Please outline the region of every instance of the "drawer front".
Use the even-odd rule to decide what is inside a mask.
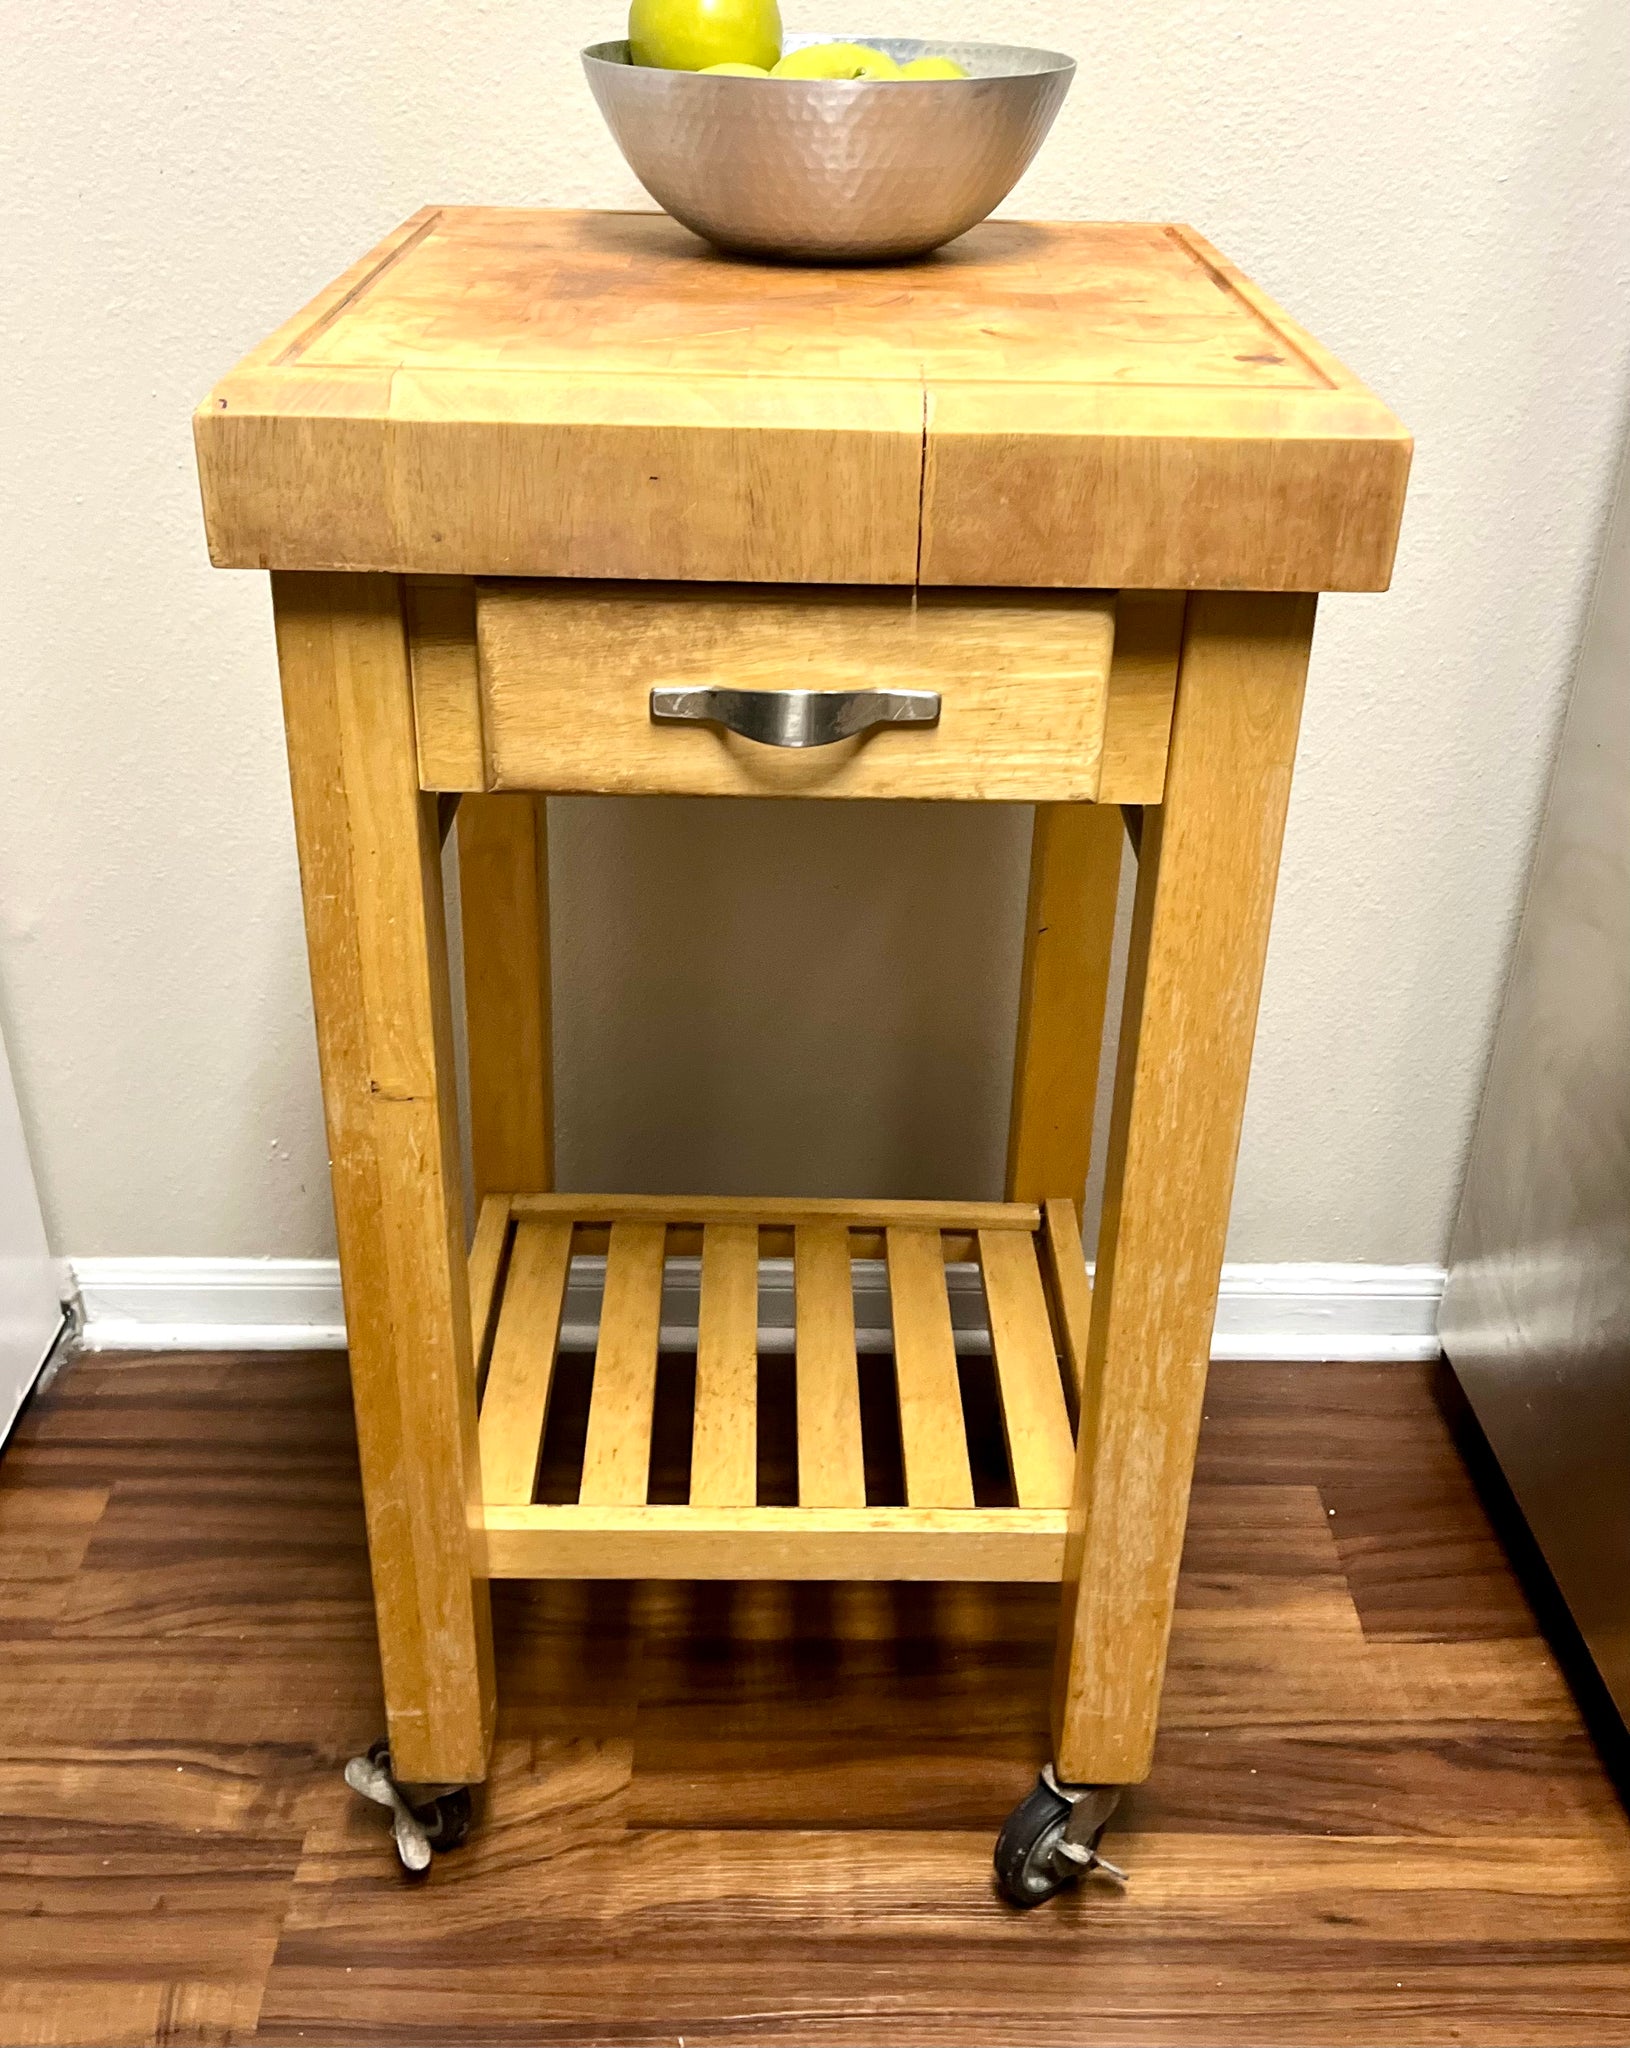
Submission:
[[[474,584],[473,658],[464,670],[477,702],[462,702],[464,781],[424,763],[425,735],[447,728],[447,678],[460,666],[455,633],[416,631],[414,672],[427,678],[421,694],[421,756],[427,785],[589,793],[1157,802],[1162,788],[1183,600],[1070,592],[898,591],[894,589],[484,581]],[[884,724],[825,745],[795,748],[765,744],[713,723],[666,723],[653,718],[652,691],[926,691],[940,700],[935,722]],[[410,622],[467,611],[468,599],[442,591],[439,604],[410,604]],[[479,748],[479,780],[466,774]]]

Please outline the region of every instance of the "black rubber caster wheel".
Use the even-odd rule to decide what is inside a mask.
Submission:
[[[1077,1879],[1082,1869],[1059,1852],[1071,1810],[1070,1803],[1053,1790],[1043,1778],[1011,1813],[999,1833],[994,1854],[994,1866],[1001,1894],[1013,1906],[1026,1909],[1040,1904]]]
[[[414,1805],[413,1811],[423,1826],[432,1848],[437,1854],[461,1847],[469,1834],[473,1819],[473,1799],[469,1787],[460,1787],[438,1797],[425,1806]]]
[[[404,1802],[420,1824],[433,1851],[440,1853],[462,1846],[468,1835],[473,1821],[473,1799],[470,1787],[461,1786],[422,1802],[411,1800],[403,1793]],[[391,1774],[390,1754],[387,1741],[379,1740],[369,1748],[368,1760],[387,1774]]]
[[[398,1858],[404,1871],[410,1878],[421,1879],[428,1873],[434,1855],[457,1847],[466,1839],[472,1823],[473,1801],[469,1786],[451,1786],[438,1793],[413,1798],[392,1776],[389,1745],[382,1739],[345,1765],[345,1782],[356,1794],[389,1811]]]

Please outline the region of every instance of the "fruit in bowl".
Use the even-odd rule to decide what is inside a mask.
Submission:
[[[836,42],[800,48],[782,56],[770,73],[775,77],[812,80],[898,79],[902,68],[887,54],[864,45]]]
[[[628,31],[631,58],[636,65],[689,71],[711,70],[723,65],[751,67],[766,74],[781,57],[782,27],[776,0],[631,0]]]
[[[924,256],[983,221],[1010,193],[1048,132],[1074,74],[1074,61],[1058,51],[972,41],[804,32],[782,36],[764,0],[633,0],[629,37],[591,45],[581,53],[587,81],[620,149],[650,196],[686,227],[732,254],[810,263],[894,262]]]
[[[832,42],[805,46],[783,54],[781,24],[776,0],[632,0],[629,19],[630,60],[637,66],[737,77],[771,77],[809,81],[955,80],[968,78],[965,68],[946,56],[921,56],[904,63],[871,46],[849,42]]]

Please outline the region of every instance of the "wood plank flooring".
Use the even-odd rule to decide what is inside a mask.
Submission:
[[[508,1586],[498,1588],[501,1729],[485,1825],[419,1889],[399,1880],[380,1814],[345,1792],[338,1771],[382,1726],[343,1360],[310,1355],[81,1360],[32,1407],[0,1469],[0,2042],[23,2044],[273,2043],[1622,2044],[1630,2040],[1630,1827],[1460,1461],[1428,1368],[1218,1365],[1213,1375],[1156,1771],[1118,1816],[1106,1849],[1133,1873],[1127,1893],[1096,1883],[1023,1917],[995,1900],[988,1869],[994,1828],[1043,1760],[1055,1597],[1043,1588]]]

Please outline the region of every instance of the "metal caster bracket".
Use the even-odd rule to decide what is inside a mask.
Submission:
[[[349,1789],[390,1812],[396,1850],[403,1869],[414,1877],[426,1874],[436,1851],[458,1846],[469,1829],[470,1795],[467,1787],[449,1787],[411,1803],[390,1773],[388,1746],[377,1742],[367,1754],[351,1759],[344,1768],[344,1779]]]
[[[1024,1910],[1033,1907],[1088,1874],[1100,1873],[1120,1885],[1127,1883],[1127,1873],[1098,1854],[1097,1842],[1121,1798],[1122,1787],[1063,1784],[1050,1764],[1044,1768],[1034,1788],[1011,1813],[998,1836],[993,1863],[999,1888],[1009,1903]]]
[[[1054,1847],[1054,1854],[1073,1865],[1078,1876],[1097,1871],[1123,1887],[1128,1883],[1128,1873],[1099,1854],[1096,1844],[1121,1800],[1123,1788],[1116,1786],[1073,1786],[1060,1783],[1050,1762],[1041,1771],[1042,1781],[1060,1798],[1068,1802],[1070,1810],[1062,1836]]]

